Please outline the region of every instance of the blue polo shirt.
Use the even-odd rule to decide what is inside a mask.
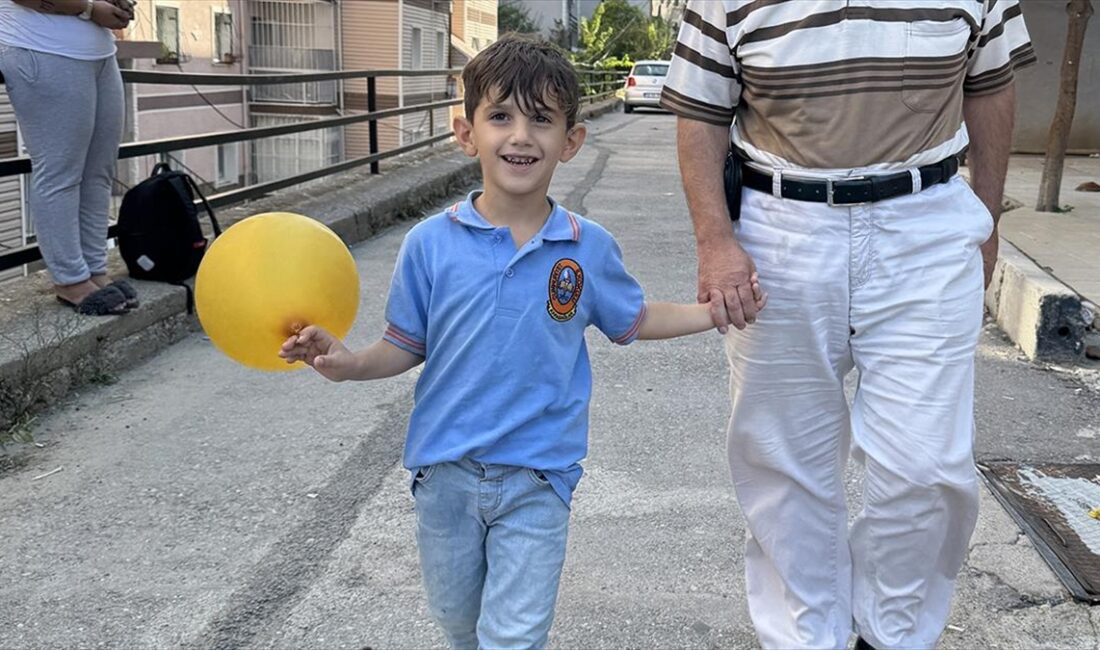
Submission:
[[[474,209],[475,191],[463,202],[414,226],[405,237],[396,265],[387,302],[385,340],[426,360],[416,387],[403,461],[409,470],[465,458],[476,462],[520,466],[542,471],[567,505],[583,471],[578,463],[586,456],[591,374],[584,332],[592,324],[616,343],[627,344],[635,339],[646,310],[642,288],[624,267],[620,248],[605,228],[569,212],[551,200],[552,212],[541,230],[517,251],[509,228],[493,226]]]

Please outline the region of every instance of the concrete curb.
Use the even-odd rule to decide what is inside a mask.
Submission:
[[[1078,294],[1039,266],[1010,242],[1001,238],[997,267],[985,296],[985,304],[996,322],[1031,360],[1055,363],[1082,360],[1086,335],[1092,324],[1093,316]]]
[[[197,320],[187,312],[184,289],[160,283],[132,281],[141,296],[142,307],[124,316],[88,318],[57,306],[28,280],[4,292],[4,309],[0,311],[0,433],[0,445],[6,433],[21,421],[84,383],[112,381],[112,376],[145,360],[198,328]],[[218,218],[224,228],[251,215],[271,211],[287,211],[306,214],[328,226],[351,246],[402,220],[424,216],[424,211],[473,186],[481,177],[478,164],[449,143],[390,162],[394,169],[380,176],[371,176],[367,168],[346,172],[294,191],[285,191],[219,212]],[[622,100],[614,99],[581,108],[581,119],[587,120],[617,109]],[[125,275],[116,251],[112,251],[112,274]]]

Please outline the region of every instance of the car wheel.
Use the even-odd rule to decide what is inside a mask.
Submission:
[[[633,112],[634,108],[631,104],[627,103],[624,102],[624,113],[628,114]]]

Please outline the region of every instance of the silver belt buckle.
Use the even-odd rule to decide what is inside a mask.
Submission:
[[[838,204],[834,202],[834,181],[830,178],[825,179],[826,186],[827,204],[832,207],[842,207],[863,205],[871,203],[874,201],[861,201]],[[866,176],[859,176],[861,177],[847,178],[843,179],[843,181],[859,180],[866,180],[871,177]]]

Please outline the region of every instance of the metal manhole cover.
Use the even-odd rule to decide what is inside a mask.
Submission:
[[[1100,464],[1025,464],[1010,462],[978,463],[979,469],[992,487],[993,493],[1033,542],[1040,553],[1076,599],[1100,604]]]

